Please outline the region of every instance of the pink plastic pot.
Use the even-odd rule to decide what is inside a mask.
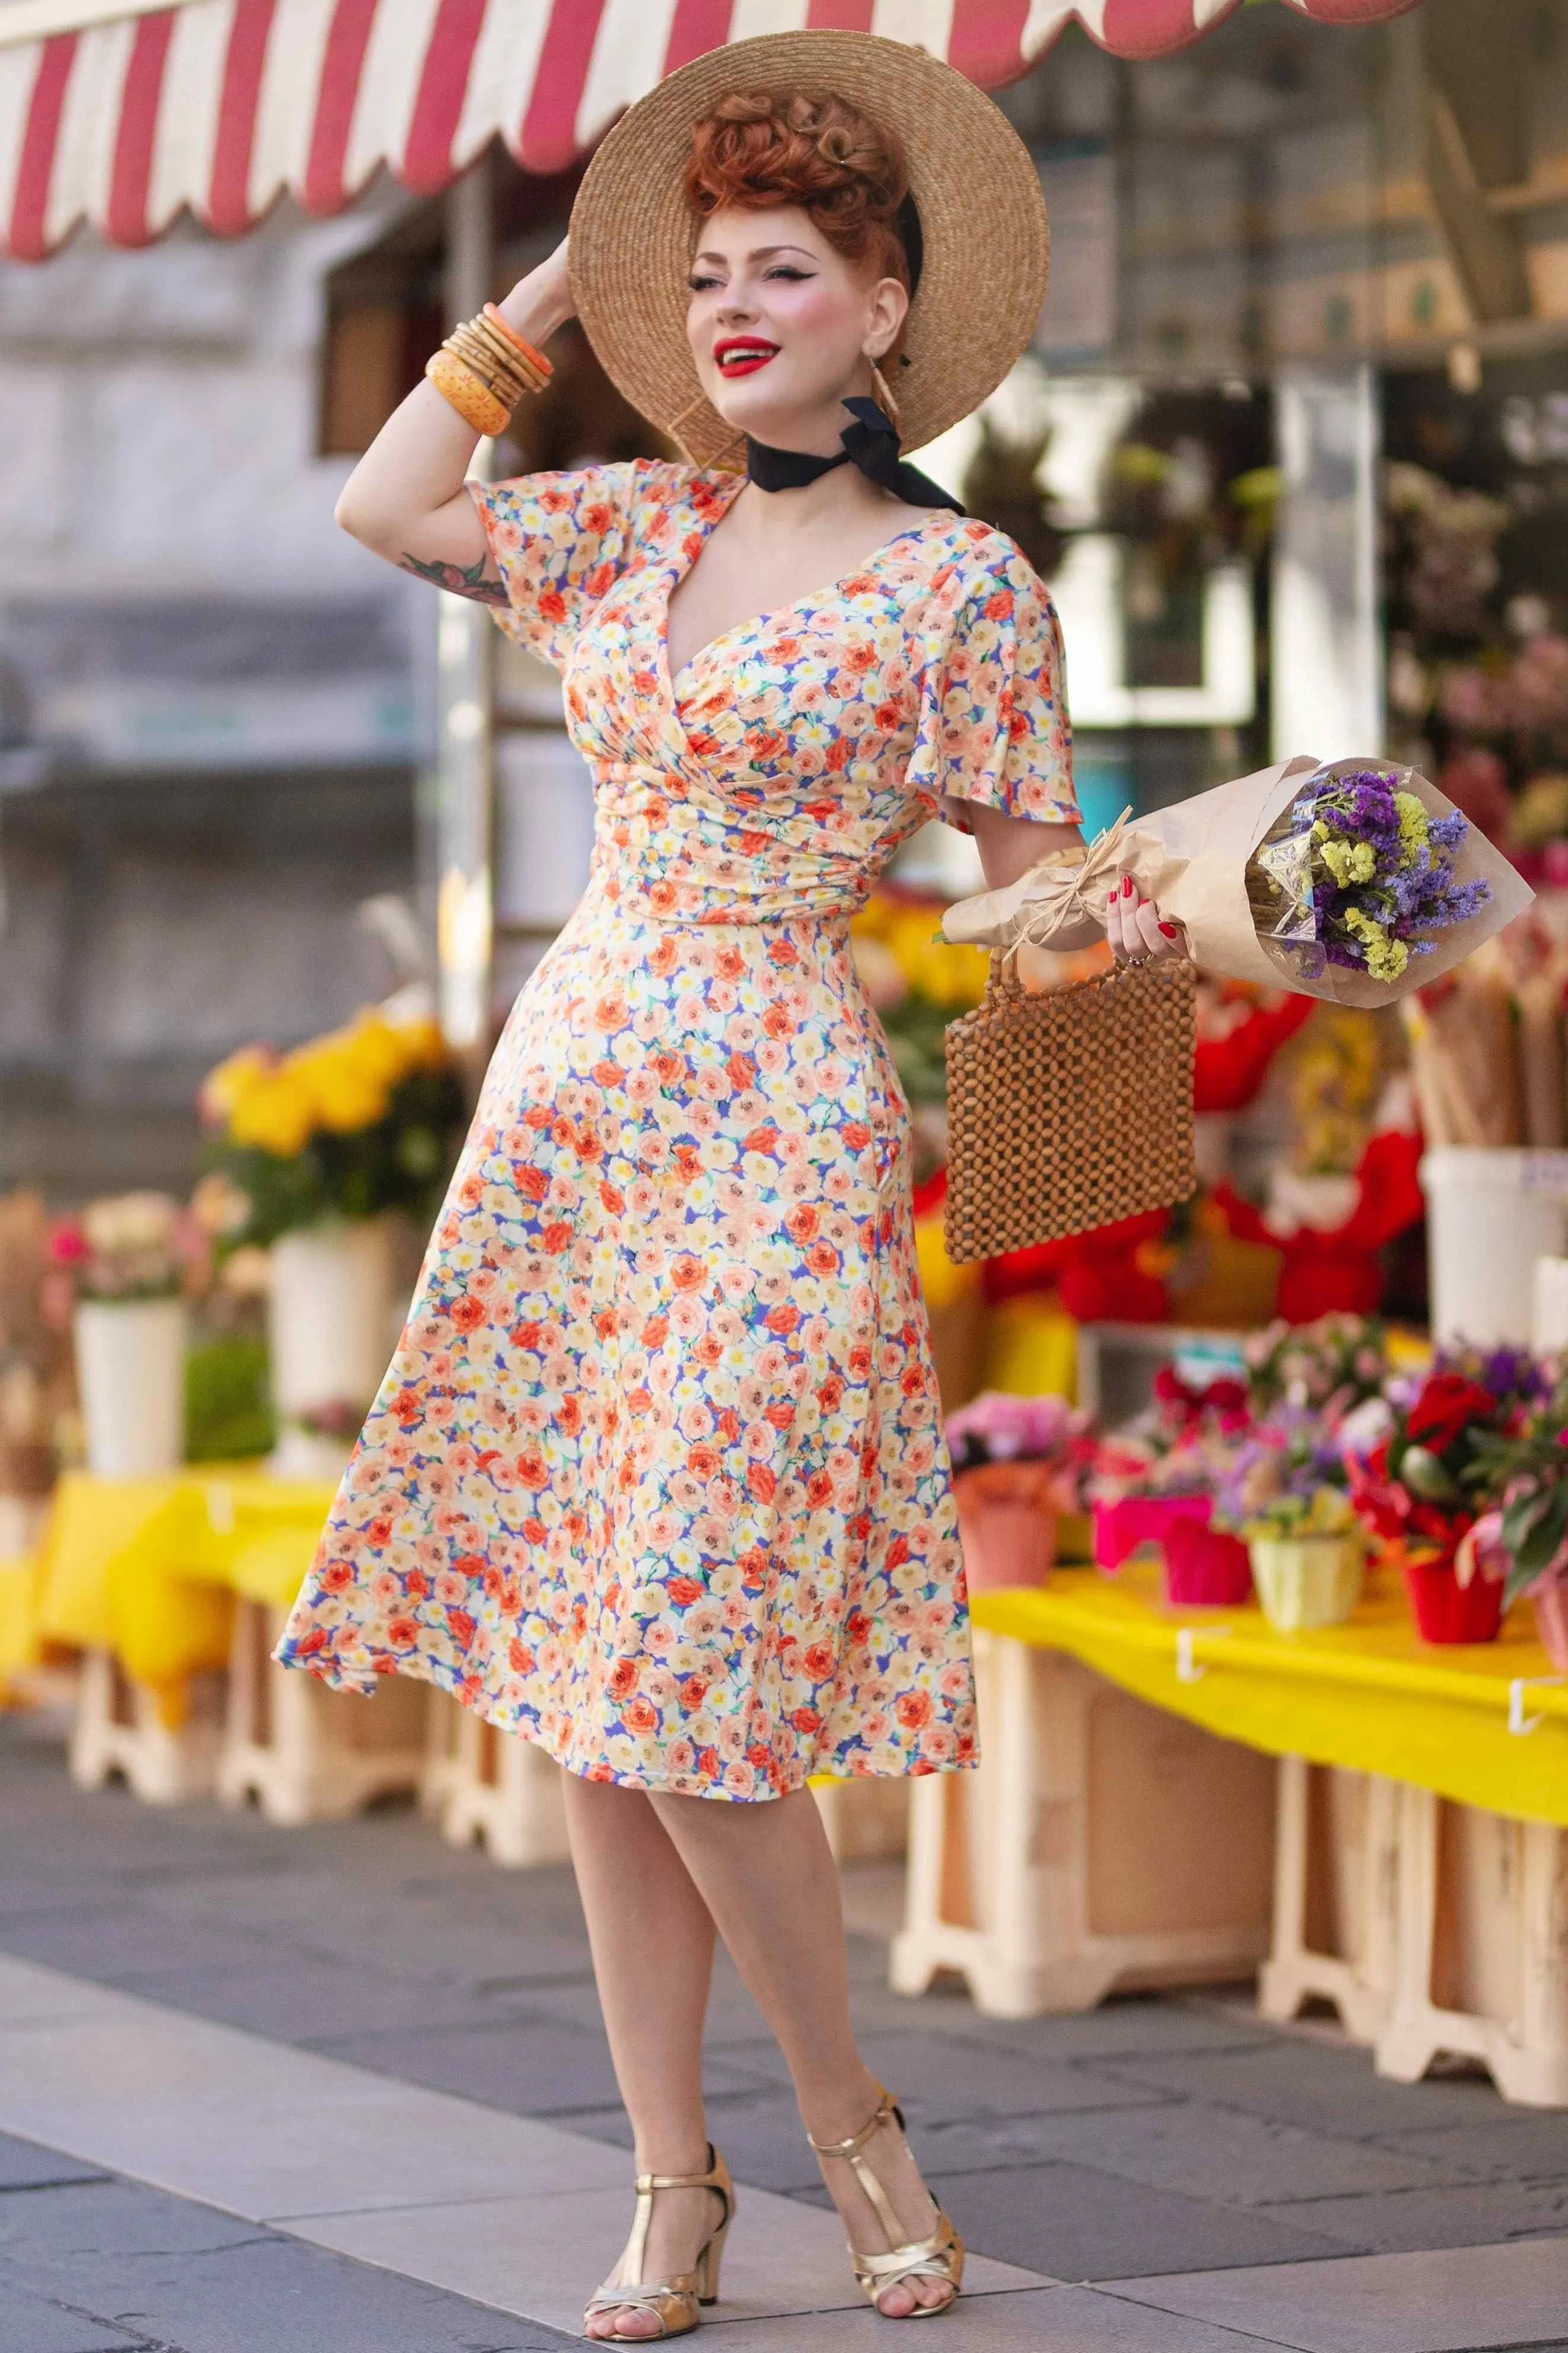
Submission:
[[[1460,1587],[1451,1563],[1413,1560],[1406,1556],[1402,1564],[1406,1588],[1420,1639],[1429,1643],[1456,1645],[1486,1642],[1497,1639],[1502,1620],[1504,1587],[1501,1580],[1477,1575],[1467,1588]]]
[[[1184,1521],[1206,1525],[1212,1514],[1213,1498],[1206,1493],[1194,1493],[1161,1497],[1128,1496],[1113,1503],[1096,1503],[1092,1507],[1094,1560],[1100,1568],[1112,1571],[1143,1544],[1163,1546],[1172,1528]]]
[[[1056,1538],[1055,1470],[1047,1463],[1029,1461],[986,1464],[958,1473],[954,1482],[967,1585],[970,1594],[1045,1583],[1054,1561]]]
[[[1556,1576],[1537,1588],[1532,1597],[1537,1633],[1554,1667],[1568,1672],[1568,1580]]]
[[[1167,1604],[1182,1607],[1235,1607],[1247,1602],[1253,1590],[1250,1559],[1247,1544],[1239,1537],[1185,1517],[1173,1522],[1166,1535],[1163,1546],[1164,1583]]]

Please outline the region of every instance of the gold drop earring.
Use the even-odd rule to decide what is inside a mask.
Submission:
[[[870,373],[879,402],[889,417],[896,428],[900,425],[899,404],[889,385],[876,362],[868,355]]]

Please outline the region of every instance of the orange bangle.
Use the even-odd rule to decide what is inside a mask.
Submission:
[[[492,437],[503,432],[510,421],[510,410],[465,364],[443,346],[429,357],[423,373],[458,414],[479,435]]]
[[[492,322],[524,358],[542,372],[547,381],[553,374],[552,364],[513,328],[493,302],[487,302],[483,307],[483,315]]]

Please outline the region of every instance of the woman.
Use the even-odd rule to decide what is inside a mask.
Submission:
[[[780,2042],[866,2295],[889,2318],[933,2315],[957,2294],[963,2246],[924,2188],[892,2105],[855,2049],[836,1877],[807,1776],[936,1771],[974,1760],[973,1698],[957,1528],[913,1249],[906,1102],[851,964],[847,923],[900,840],[936,812],[973,831],[994,885],[1078,837],[1057,621],[1019,551],[898,461],[893,395],[921,441],[973,408],[1024,346],[1044,294],[1045,219],[1029,159],[989,100],[924,56],[868,36],[771,36],[702,58],[652,92],[605,141],[579,195],[570,243],[453,343],[355,469],[337,512],[353,536],[405,568],[494,605],[501,627],[563,669],[570,731],[596,770],[596,837],[588,893],[517,1003],[496,1054],[408,1323],[279,1655],[353,1688],[391,1671],[426,1676],[558,1757],[606,2030],[636,2137],[638,2205],[631,2241],[584,2320],[591,2338],[685,2334],[714,2295],[734,2191],[703,2122],[700,2033],[717,1929]],[[464,481],[488,394],[503,413],[575,298],[606,366],[649,416],[705,456],[745,448],[746,472],[644,462],[485,486]],[[1120,953],[1175,953],[1176,936],[1131,897],[1106,911]],[[981,293],[969,263],[989,213],[1007,226],[1009,259]]]

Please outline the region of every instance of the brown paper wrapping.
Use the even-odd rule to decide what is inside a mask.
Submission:
[[[1564,1050],[1562,979],[1554,970],[1535,975],[1518,983],[1515,992],[1519,1021],[1517,1043],[1524,1145],[1536,1149],[1560,1149],[1568,1139],[1564,1115]]]
[[[1430,1147],[1501,1148],[1518,1145],[1522,1139],[1512,1010],[1508,987],[1500,973],[1471,970],[1435,1001],[1409,997],[1401,1010],[1411,1048],[1411,1066],[1425,1138]]]
[[[1412,957],[1405,973],[1394,982],[1331,965],[1311,981],[1300,976],[1286,948],[1258,937],[1247,893],[1245,871],[1253,853],[1319,762],[1303,755],[1110,828],[1076,865],[1059,853],[1042,861],[1011,885],[959,901],[946,910],[942,928],[948,941],[1007,949],[1026,941],[1044,946],[1079,935],[1091,918],[1104,930],[1103,908],[1109,891],[1127,874],[1166,919],[1183,923],[1194,961],[1211,973],[1357,1007],[1384,1006],[1438,978],[1530,904],[1534,895],[1506,860],[1472,825],[1454,858],[1455,874],[1462,881],[1483,874],[1491,885],[1491,901],[1473,917],[1435,934],[1430,953]],[[1406,784],[1434,818],[1450,814],[1453,805],[1426,779],[1413,773]]]

